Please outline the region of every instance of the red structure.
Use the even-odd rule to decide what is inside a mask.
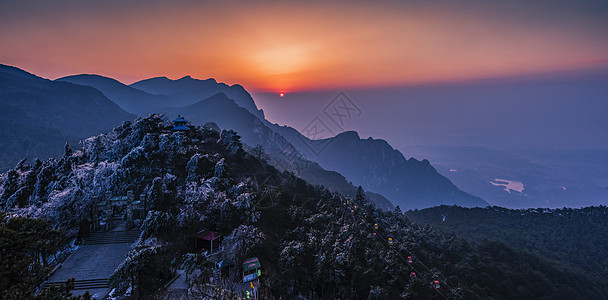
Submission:
[[[433,284],[431,284],[434,289],[438,290],[440,289],[440,285],[439,281],[436,280],[431,283]]]
[[[208,251],[210,253],[217,252],[221,248],[221,244],[222,236],[216,232],[208,230],[202,230],[197,233],[196,246],[197,250]]]

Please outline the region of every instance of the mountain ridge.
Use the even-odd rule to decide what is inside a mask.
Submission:
[[[486,206],[488,203],[459,189],[432,167],[428,161],[407,160],[399,151],[392,148],[388,142],[369,138],[364,140],[354,131],[341,133],[324,141],[310,140],[292,128],[271,123],[264,118],[263,111],[258,109],[252,97],[242,86],[219,83],[213,78],[201,80],[186,76],[176,80],[172,80],[166,77],[157,77],[143,80],[129,85],[125,85],[113,79],[101,76],[75,75],[57,81],[76,81],[99,89],[117,103],[128,103],[128,91],[138,90],[148,97],[152,96],[173,98],[172,104],[181,107],[154,107],[154,102],[146,102],[156,111],[180,114],[201,125],[213,120],[223,128],[235,129],[242,135],[243,141],[253,147],[259,144],[274,157],[281,157],[275,163],[284,165],[287,170],[304,174],[320,174],[316,171],[302,169],[300,165],[308,165],[308,161],[318,163],[319,168],[340,173],[355,186],[359,185],[369,192],[375,192],[388,197],[394,205],[398,205],[404,209],[427,207],[440,204],[456,204],[464,206]],[[310,145],[325,141],[329,146],[319,155],[310,150]],[[94,82],[100,79],[112,83],[112,89],[120,88],[123,92],[107,91],[108,87]],[[235,115],[239,115],[238,120],[232,120]],[[211,100],[213,105],[203,103]],[[318,181],[311,177],[310,181]],[[217,116],[224,116],[221,120]]]
[[[112,78],[94,74],[81,74],[63,77],[55,80],[69,82],[80,85],[91,86],[102,92],[105,96],[113,101],[125,110],[131,113],[139,115],[146,115],[154,112],[157,107],[171,106],[175,102],[170,96],[151,94],[124,84]]]
[[[126,112],[96,89],[88,86],[78,85],[67,82],[57,82],[42,78],[21,69],[12,66],[0,65],[0,133],[0,169],[4,169],[12,166],[23,159],[47,158],[60,155],[66,142],[76,143],[81,139],[110,129],[126,120],[136,117]]]
[[[485,200],[469,194],[458,189],[451,181],[441,174],[425,159],[419,161],[414,158],[406,159],[401,152],[393,148],[386,140],[369,138],[361,139],[356,131],[343,132],[333,137],[320,140],[311,140],[303,136],[292,128],[283,126],[273,126],[308,157],[317,157],[316,161],[326,169],[339,171],[356,185],[360,185],[367,190],[378,192],[384,195],[395,204],[404,209],[427,207],[443,204],[456,204],[468,207],[489,205]],[[311,149],[310,144],[323,144],[321,153],[316,153]],[[408,202],[397,200],[404,192],[414,196],[408,198]],[[400,176],[401,180],[396,180],[394,176]],[[429,189],[421,189],[420,186],[425,186]],[[370,158],[380,158],[375,160]]]
[[[176,80],[172,80],[165,77],[158,77],[142,80],[134,83],[129,86],[154,94],[161,94],[169,96],[176,100],[176,106],[181,107],[195,103],[219,92],[223,92],[240,105],[248,110],[260,119],[265,119],[263,111],[258,108],[250,94],[240,84],[229,85],[222,83],[218,83],[214,78],[210,78],[203,80],[193,78],[188,75]]]

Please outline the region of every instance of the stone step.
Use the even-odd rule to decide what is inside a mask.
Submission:
[[[136,240],[139,236],[139,234],[136,234],[132,235],[114,236],[107,236],[93,237],[87,238],[87,240],[92,241],[96,240],[100,240],[125,239],[129,239]]]
[[[97,232],[93,232],[89,234],[89,237],[101,236],[118,235],[124,235],[139,234],[139,230],[124,230],[122,231],[113,231]]]
[[[86,239],[99,239],[116,238],[133,237],[137,237],[139,236],[139,232],[135,231],[137,232],[127,233],[119,233],[113,234],[95,235],[91,235]]]
[[[99,232],[93,233],[89,235],[86,239],[84,244],[87,245],[110,244],[115,243],[132,243],[136,241],[139,236],[139,231],[135,230],[130,230],[128,231],[121,231]]]
[[[95,279],[79,280],[75,280],[73,290],[86,290],[102,288],[109,288],[109,281],[106,277],[105,279]],[[50,287],[54,285],[60,285],[64,283],[65,282],[47,282],[43,283],[42,288],[45,289]]]
[[[101,240],[85,241],[84,245],[94,245],[113,244],[133,243],[134,243],[136,239],[111,239],[107,240]]]
[[[139,233],[135,233],[137,234],[127,235],[117,235],[111,236],[113,235],[106,236],[102,236],[88,237],[87,240],[99,240],[118,239],[136,239],[139,237]]]

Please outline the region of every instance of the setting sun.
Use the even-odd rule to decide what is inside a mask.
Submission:
[[[71,5],[67,11],[60,6],[47,5],[33,12],[20,6],[14,8],[16,14],[40,13],[40,18],[4,18],[0,31],[0,44],[5,45],[0,56],[5,63],[23,66],[34,73],[53,78],[85,72],[106,74],[125,82],[131,82],[159,74],[172,78],[181,78],[185,73],[197,78],[215,77],[218,81],[241,84],[255,91],[270,91],[283,90],[298,91],[333,88],[398,85],[502,76],[588,67],[584,62],[603,60],[608,47],[601,30],[586,30],[595,23],[586,18],[567,24],[547,25],[546,10],[530,11],[536,17],[520,23],[516,14],[499,5],[483,14],[452,5],[438,7],[429,4],[413,5],[396,1],[375,5],[360,1],[311,5],[288,1],[270,7],[254,2],[241,3],[238,8],[228,3],[185,2],[180,5],[157,4],[149,7],[135,0],[115,12],[110,5],[92,9],[86,5]],[[310,22],[310,15],[315,15],[314,22]],[[161,17],[168,22],[156,22]],[[114,22],[106,22],[109,15]]]

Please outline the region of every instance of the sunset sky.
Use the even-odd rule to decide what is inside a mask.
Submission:
[[[477,79],[593,68],[608,65],[608,1],[519,0],[509,1],[168,1],[21,1],[5,0],[0,3],[0,63],[12,65],[51,79],[73,74],[94,73],[115,78],[125,83],[156,76],[166,76],[174,79],[189,75],[198,78],[213,77],[222,82],[243,84],[249,91],[292,92],[321,89],[388,86]]]

